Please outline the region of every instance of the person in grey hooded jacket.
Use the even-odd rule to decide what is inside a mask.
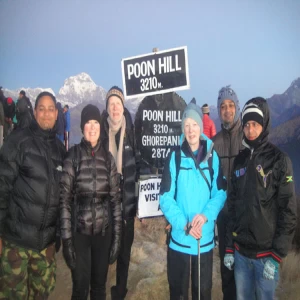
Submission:
[[[234,159],[243,148],[242,141],[243,133],[240,118],[240,112],[239,101],[235,91],[228,86],[227,86],[220,89],[218,96],[218,111],[221,122],[221,129],[213,139],[215,149],[219,156],[223,171],[223,173],[227,180],[227,190],[230,189],[231,176]],[[225,242],[226,228],[228,221],[228,210],[226,201],[224,207],[220,213],[217,220],[220,259],[223,297],[224,300],[232,300],[236,299],[236,289],[235,285],[234,272],[225,267],[223,263],[225,252]]]

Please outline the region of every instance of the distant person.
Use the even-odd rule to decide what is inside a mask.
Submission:
[[[31,115],[32,119],[34,119],[34,115],[32,105],[30,99],[26,96],[26,92],[23,90],[21,90],[19,94],[18,100],[22,99],[26,100],[27,106],[28,104],[29,111]]]
[[[37,96],[35,104],[35,118],[28,128],[15,131],[9,136],[0,151],[0,270],[0,299],[47,299],[49,295],[55,286],[55,278],[56,268],[55,251],[59,250],[60,241],[56,236],[57,225],[59,212],[59,191],[58,187],[62,169],[62,164],[65,153],[63,145],[57,140],[53,129],[57,115],[55,96],[47,92],[42,92]]]
[[[86,300],[90,291],[90,300],[97,300],[106,299],[106,283],[109,263],[112,264],[117,259],[121,242],[122,216],[120,198],[120,177],[117,172],[117,168],[113,157],[104,143],[100,139],[100,112],[96,106],[89,104],[83,108],[81,115],[81,121],[80,125],[83,137],[80,144],[71,147],[64,162],[63,173],[60,184],[60,216],[61,234],[63,246],[63,255],[68,266],[72,272],[72,299]]]
[[[29,126],[32,120],[32,116],[30,110],[30,108],[27,101],[25,97],[21,97],[17,100],[16,107],[16,122],[15,129],[23,129]]]
[[[64,114],[64,118],[65,120],[64,125],[65,123],[64,137],[65,145],[67,152],[69,148],[70,134],[70,117],[69,106],[67,105],[65,105],[63,110]]]
[[[4,126],[4,140],[10,134],[13,129],[13,119],[15,115],[15,104],[12,98],[10,97],[8,97],[4,103],[4,107],[3,105],[4,111],[4,115],[5,119]]]
[[[242,144],[243,133],[240,118],[240,110],[238,97],[234,90],[229,87],[231,86],[227,86],[220,89],[217,102],[218,112],[221,123],[221,129],[213,139],[215,149],[219,156],[224,175],[227,180],[227,191],[229,191],[231,186],[231,176],[233,168],[233,163],[235,158],[244,147]],[[218,217],[217,222],[219,246],[219,253],[221,262],[220,266],[221,272],[222,284],[223,300],[236,300],[236,289],[233,269],[232,271],[224,266],[223,262],[225,254],[225,244],[226,228],[229,220],[228,217],[228,213],[227,200],[224,206]]]
[[[139,161],[137,153],[133,126],[131,117],[129,112],[124,106],[124,97],[122,89],[114,85],[108,92],[106,96],[106,113],[104,111],[101,126],[101,141],[108,146],[107,150],[111,152],[116,162],[118,172],[122,178],[121,192],[122,214],[122,239],[120,252],[117,260],[116,275],[116,285],[111,287],[111,300],[125,299],[127,292],[127,283],[130,260],[131,249],[134,237],[134,217],[136,216],[137,202],[137,198],[135,195],[135,183],[139,175]]]
[[[214,231],[215,221],[224,204],[226,197],[226,184],[223,179],[222,170],[219,165],[219,159],[217,153],[213,150],[212,141],[203,134],[203,125],[201,117],[201,109],[192,101],[185,109],[182,116],[182,132],[180,148],[171,152],[166,161],[162,178],[160,192],[160,207],[166,218],[172,227],[167,257],[167,271],[170,293],[170,300],[188,299],[189,279],[191,275],[192,300],[198,299],[198,289],[200,288],[201,300],[211,300],[214,238]],[[201,254],[200,287],[198,285],[198,250]],[[199,249],[197,239],[200,239],[200,251]]]
[[[292,165],[289,157],[268,141],[269,131],[271,127],[269,108],[265,98],[257,97],[248,101],[245,105],[242,112],[242,123],[244,135],[243,142],[245,149],[241,151],[235,159],[233,167],[231,189],[228,195],[228,210],[229,214],[226,239],[226,254],[223,262],[227,268],[235,270],[235,280],[238,300],[251,299],[261,299],[268,300],[275,299],[275,292],[279,277],[279,265],[290,249],[297,222],[297,210]]]
[[[202,107],[203,119],[203,133],[210,139],[212,139],[216,134],[216,129],[214,121],[209,117],[210,111],[209,106],[206,104],[205,103]]]
[[[58,115],[56,123],[56,126],[57,136],[62,143],[64,143],[64,137],[65,125],[65,121],[63,109],[60,102],[57,102],[56,107],[58,111]]]

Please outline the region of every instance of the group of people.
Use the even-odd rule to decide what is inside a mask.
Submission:
[[[15,103],[11,97],[5,97],[1,86],[0,88],[0,126],[3,125],[3,139],[5,140],[12,131],[16,129],[23,129],[29,126],[34,117],[32,105],[30,99],[26,96],[26,92],[24,90],[20,90],[18,98]],[[57,136],[64,144],[67,150],[69,149],[70,129],[70,117],[69,106],[66,104],[62,109],[61,103],[57,102],[56,104],[58,112],[57,122],[55,123]]]
[[[36,99],[32,119],[29,125],[12,133],[7,139],[0,152],[0,299],[46,299],[54,288],[56,268],[55,253],[62,247],[63,256],[72,276],[72,299],[100,299],[106,299],[106,282],[109,265],[116,262],[116,284],[110,290],[112,300],[125,299],[127,292],[127,283],[131,249],[134,237],[134,221],[137,205],[134,186],[139,177],[139,154],[136,148],[135,133],[130,114],[124,105],[124,95],[120,88],[113,86],[106,95],[106,109],[101,113],[96,106],[89,104],[82,109],[80,126],[83,136],[81,142],[67,150],[60,141],[62,134],[57,132],[60,107],[50,92],[41,92]],[[268,141],[270,122],[268,105],[265,99],[258,97],[247,101],[240,115],[239,102],[236,93],[228,86],[221,89],[218,96],[218,112],[223,127],[217,134],[212,130],[212,136],[204,132],[205,114],[210,113],[206,106],[201,108],[193,101],[187,105],[182,116],[182,133],[179,146],[171,151],[165,163],[160,192],[160,207],[171,226],[170,238],[167,255],[167,273],[171,299],[188,299],[189,282],[191,277],[192,299],[211,300],[213,256],[215,223],[218,227],[223,299],[273,299],[279,276],[279,264],[288,252],[295,229],[297,218],[292,166],[288,157]]]
[[[270,115],[267,101],[259,96],[246,102],[241,114],[237,94],[227,85],[218,92],[218,110],[222,129],[210,140],[205,133],[200,109],[195,102],[189,103],[184,111],[182,119],[182,132],[180,148],[171,152],[165,164],[160,193],[160,207],[171,226],[170,239],[167,256],[167,271],[171,300],[188,299],[188,290],[190,278],[192,299],[211,300],[212,282],[212,250],[214,246],[214,224],[217,223],[219,242],[223,299],[227,300],[262,299],[274,299],[275,291],[279,278],[279,269],[280,263],[290,249],[297,222],[296,203],[292,165],[288,156],[268,141],[270,126]]]
[[[11,97],[5,97],[2,90],[2,87],[0,87],[0,123],[3,127],[3,138],[6,139],[9,134],[16,128],[23,128],[27,127],[30,123],[33,117],[33,112],[31,103],[24,90],[20,91],[16,104]]]
[[[56,134],[59,140],[65,145],[66,151],[70,150],[69,149],[70,129],[71,129],[70,122],[71,124],[70,118],[70,114],[69,107],[66,103],[62,109],[62,106],[60,102],[56,102],[56,106],[58,113],[56,123]]]
[[[124,106],[124,96],[121,89],[115,86],[107,93],[106,110],[102,115],[96,106],[89,104],[82,109],[80,127],[83,134],[80,144],[71,147],[67,153],[64,146],[57,137],[57,127],[58,111],[55,97],[49,92],[41,92],[35,101],[34,117],[29,126],[15,131],[7,139],[0,152],[0,299],[46,299],[54,288],[56,268],[55,252],[58,252],[62,243],[63,255],[72,275],[72,299],[87,299],[90,292],[90,299],[106,299],[106,280],[109,265],[117,261],[116,284],[111,287],[111,299],[124,299],[127,293],[127,282],[131,248],[134,236],[134,219],[136,212],[135,184],[138,174],[133,126],[129,112]]]

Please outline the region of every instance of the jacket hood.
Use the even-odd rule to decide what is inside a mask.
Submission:
[[[240,117],[240,106],[238,98],[234,90],[228,84],[228,86],[221,88],[218,95],[218,103],[217,105],[218,109],[218,113],[220,120],[223,126],[223,122],[221,118],[220,109],[222,104],[224,100],[229,100],[233,101],[235,105],[235,109],[236,109],[233,123],[235,124]]]
[[[206,155],[204,159],[203,158],[204,163],[209,157],[212,153],[214,143],[213,142],[213,141],[208,138],[203,134],[201,134],[200,139],[200,143],[203,143],[201,144],[206,145]],[[185,135],[183,134],[181,134],[180,139],[180,147],[182,147],[185,140]]]
[[[59,102],[57,102],[56,105],[57,109],[62,109],[61,103]]]

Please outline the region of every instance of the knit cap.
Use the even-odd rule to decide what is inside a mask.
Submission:
[[[11,105],[13,101],[14,100],[10,97],[8,97],[7,100],[7,104]]]
[[[232,100],[235,104],[235,108],[236,110],[234,120],[234,124],[239,118],[240,114],[240,110],[239,101],[235,92],[233,89],[232,90],[229,84],[228,86],[221,88],[218,95],[218,113],[220,118],[220,109],[221,105],[224,100]]]
[[[208,104],[204,104],[202,107],[202,113],[204,114],[208,114],[210,112],[210,108],[209,108]]]
[[[203,125],[201,108],[196,104],[196,101],[194,97],[189,104],[186,107],[183,113],[182,120],[182,132],[184,132],[184,123],[187,118],[190,118],[197,122],[200,128],[200,133],[203,133]]]
[[[121,101],[123,105],[124,108],[124,97],[123,90],[117,86],[113,86],[113,88],[112,86],[108,92],[107,91],[106,100],[106,109],[107,111],[108,101],[111,96],[117,96]]]
[[[252,99],[246,103],[243,109],[242,114],[242,126],[244,127],[247,122],[250,121],[255,121],[261,125],[262,126],[263,126],[263,122],[264,116],[262,111],[259,106],[252,101]]]
[[[99,108],[91,104],[88,104],[88,105],[84,107],[81,113],[81,123],[80,125],[82,132],[84,128],[84,126],[87,122],[91,120],[95,120],[99,122],[100,125],[101,117],[100,118],[100,113]]]

